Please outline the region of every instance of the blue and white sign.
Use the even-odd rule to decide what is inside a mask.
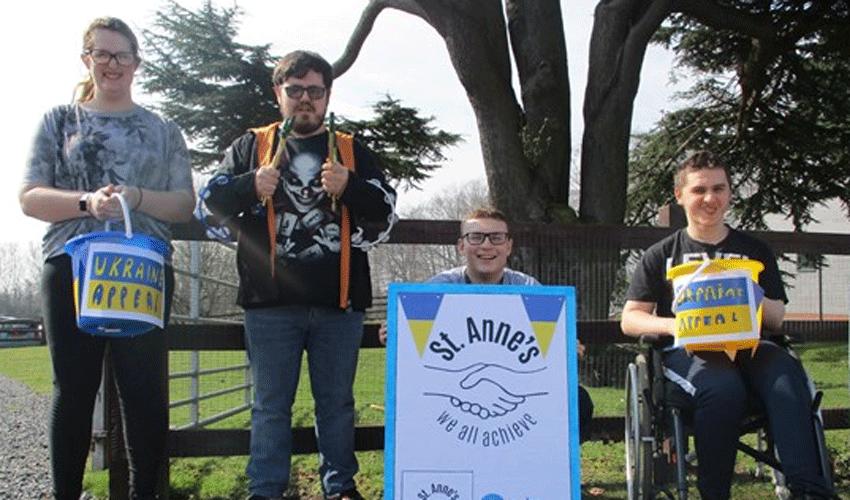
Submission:
[[[575,295],[573,287],[488,285],[390,284],[388,297],[387,408],[385,455],[385,498],[397,500],[549,500],[580,499],[580,472],[578,425]]]

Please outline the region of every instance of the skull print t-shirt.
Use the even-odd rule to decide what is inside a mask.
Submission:
[[[321,173],[325,159],[322,155],[327,151],[326,134],[305,138],[290,138],[287,142],[287,154],[280,168],[281,174],[278,188],[275,192],[274,199],[277,232],[276,243],[277,259],[305,262],[317,261],[340,251],[340,223],[338,215],[333,210],[329,194],[322,188]]]

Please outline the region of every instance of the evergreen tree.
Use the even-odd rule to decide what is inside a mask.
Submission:
[[[168,0],[164,7],[157,11],[152,29],[142,31],[148,59],[145,63],[142,84],[146,91],[160,98],[159,110],[182,128],[189,142],[193,166],[200,171],[214,166],[230,143],[250,128],[281,120],[281,116],[273,93],[271,76],[277,57],[270,53],[270,45],[250,46],[236,42],[240,7],[218,8],[208,0],[196,11],[183,7],[174,0]],[[445,160],[442,149],[460,142],[460,136],[436,129],[429,125],[434,118],[419,117],[417,109],[402,106],[399,101],[388,95],[373,106],[376,115],[375,119],[359,121],[340,118],[342,124],[339,129],[352,131],[377,154],[388,178],[398,183],[403,181],[413,186],[425,179]]]
[[[739,224],[747,228],[765,228],[764,215],[771,213],[788,215],[798,231],[813,221],[810,209],[820,203],[838,197],[846,209],[850,206],[850,74],[850,5],[845,1],[800,2],[767,0],[749,3],[754,15],[771,13],[778,27],[775,38],[758,40],[728,31],[712,30],[683,16],[674,16],[656,35],[656,40],[677,52],[679,67],[692,71],[698,77],[694,86],[683,96],[690,105],[665,116],[654,131],[638,138],[638,146],[633,149],[630,172],[630,223],[647,222],[658,206],[670,201],[673,168],[686,152],[705,148],[725,156],[733,172],[734,208]]]
[[[372,106],[375,115],[374,119],[354,120],[343,118],[341,128],[355,134],[361,141],[380,156],[389,179],[397,184],[402,182],[408,187],[414,187],[420,182],[428,178],[431,172],[439,168],[446,158],[442,149],[455,145],[462,140],[461,136],[441,130],[437,130],[429,124],[436,118],[419,116],[416,109],[402,106],[400,101],[388,94]]]
[[[248,129],[280,119],[272,87],[271,75],[274,59],[269,52],[269,45],[249,46],[235,42],[240,11],[237,6],[219,9],[208,0],[196,11],[185,8],[173,0],[169,0],[164,7],[156,12],[153,28],[142,31],[148,58],[145,62],[142,83],[144,90],[160,98],[159,110],[166,116],[172,119],[182,128],[191,146],[192,162],[195,168],[204,170],[220,159],[221,154],[232,141]]]

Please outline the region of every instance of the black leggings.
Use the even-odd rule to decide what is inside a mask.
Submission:
[[[134,337],[110,338],[95,336],[77,329],[73,302],[71,261],[67,254],[48,259],[43,267],[42,290],[44,325],[52,360],[53,374],[53,398],[50,419],[50,453],[54,498],[58,500],[78,500],[82,490],[82,480],[92,434],[92,418],[95,400],[100,385],[105,348],[109,345],[122,411],[125,442],[129,461],[131,498],[154,496],[159,471],[164,464],[165,449],[168,427],[168,398],[160,376],[167,368],[165,332],[157,328],[148,333]],[[173,268],[166,266],[165,318],[167,323],[174,284]]]

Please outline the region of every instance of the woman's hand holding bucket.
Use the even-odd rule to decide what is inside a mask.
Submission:
[[[95,218],[101,221],[123,218],[123,213],[121,205],[118,199],[118,190],[114,185],[110,184],[94,191],[89,199],[89,213]]]
[[[120,197],[123,196],[128,207],[137,208],[140,203],[142,195],[140,187],[120,185],[116,187],[112,183],[93,192],[89,200],[89,211],[92,216],[101,221],[116,220],[121,220],[125,219]]]

